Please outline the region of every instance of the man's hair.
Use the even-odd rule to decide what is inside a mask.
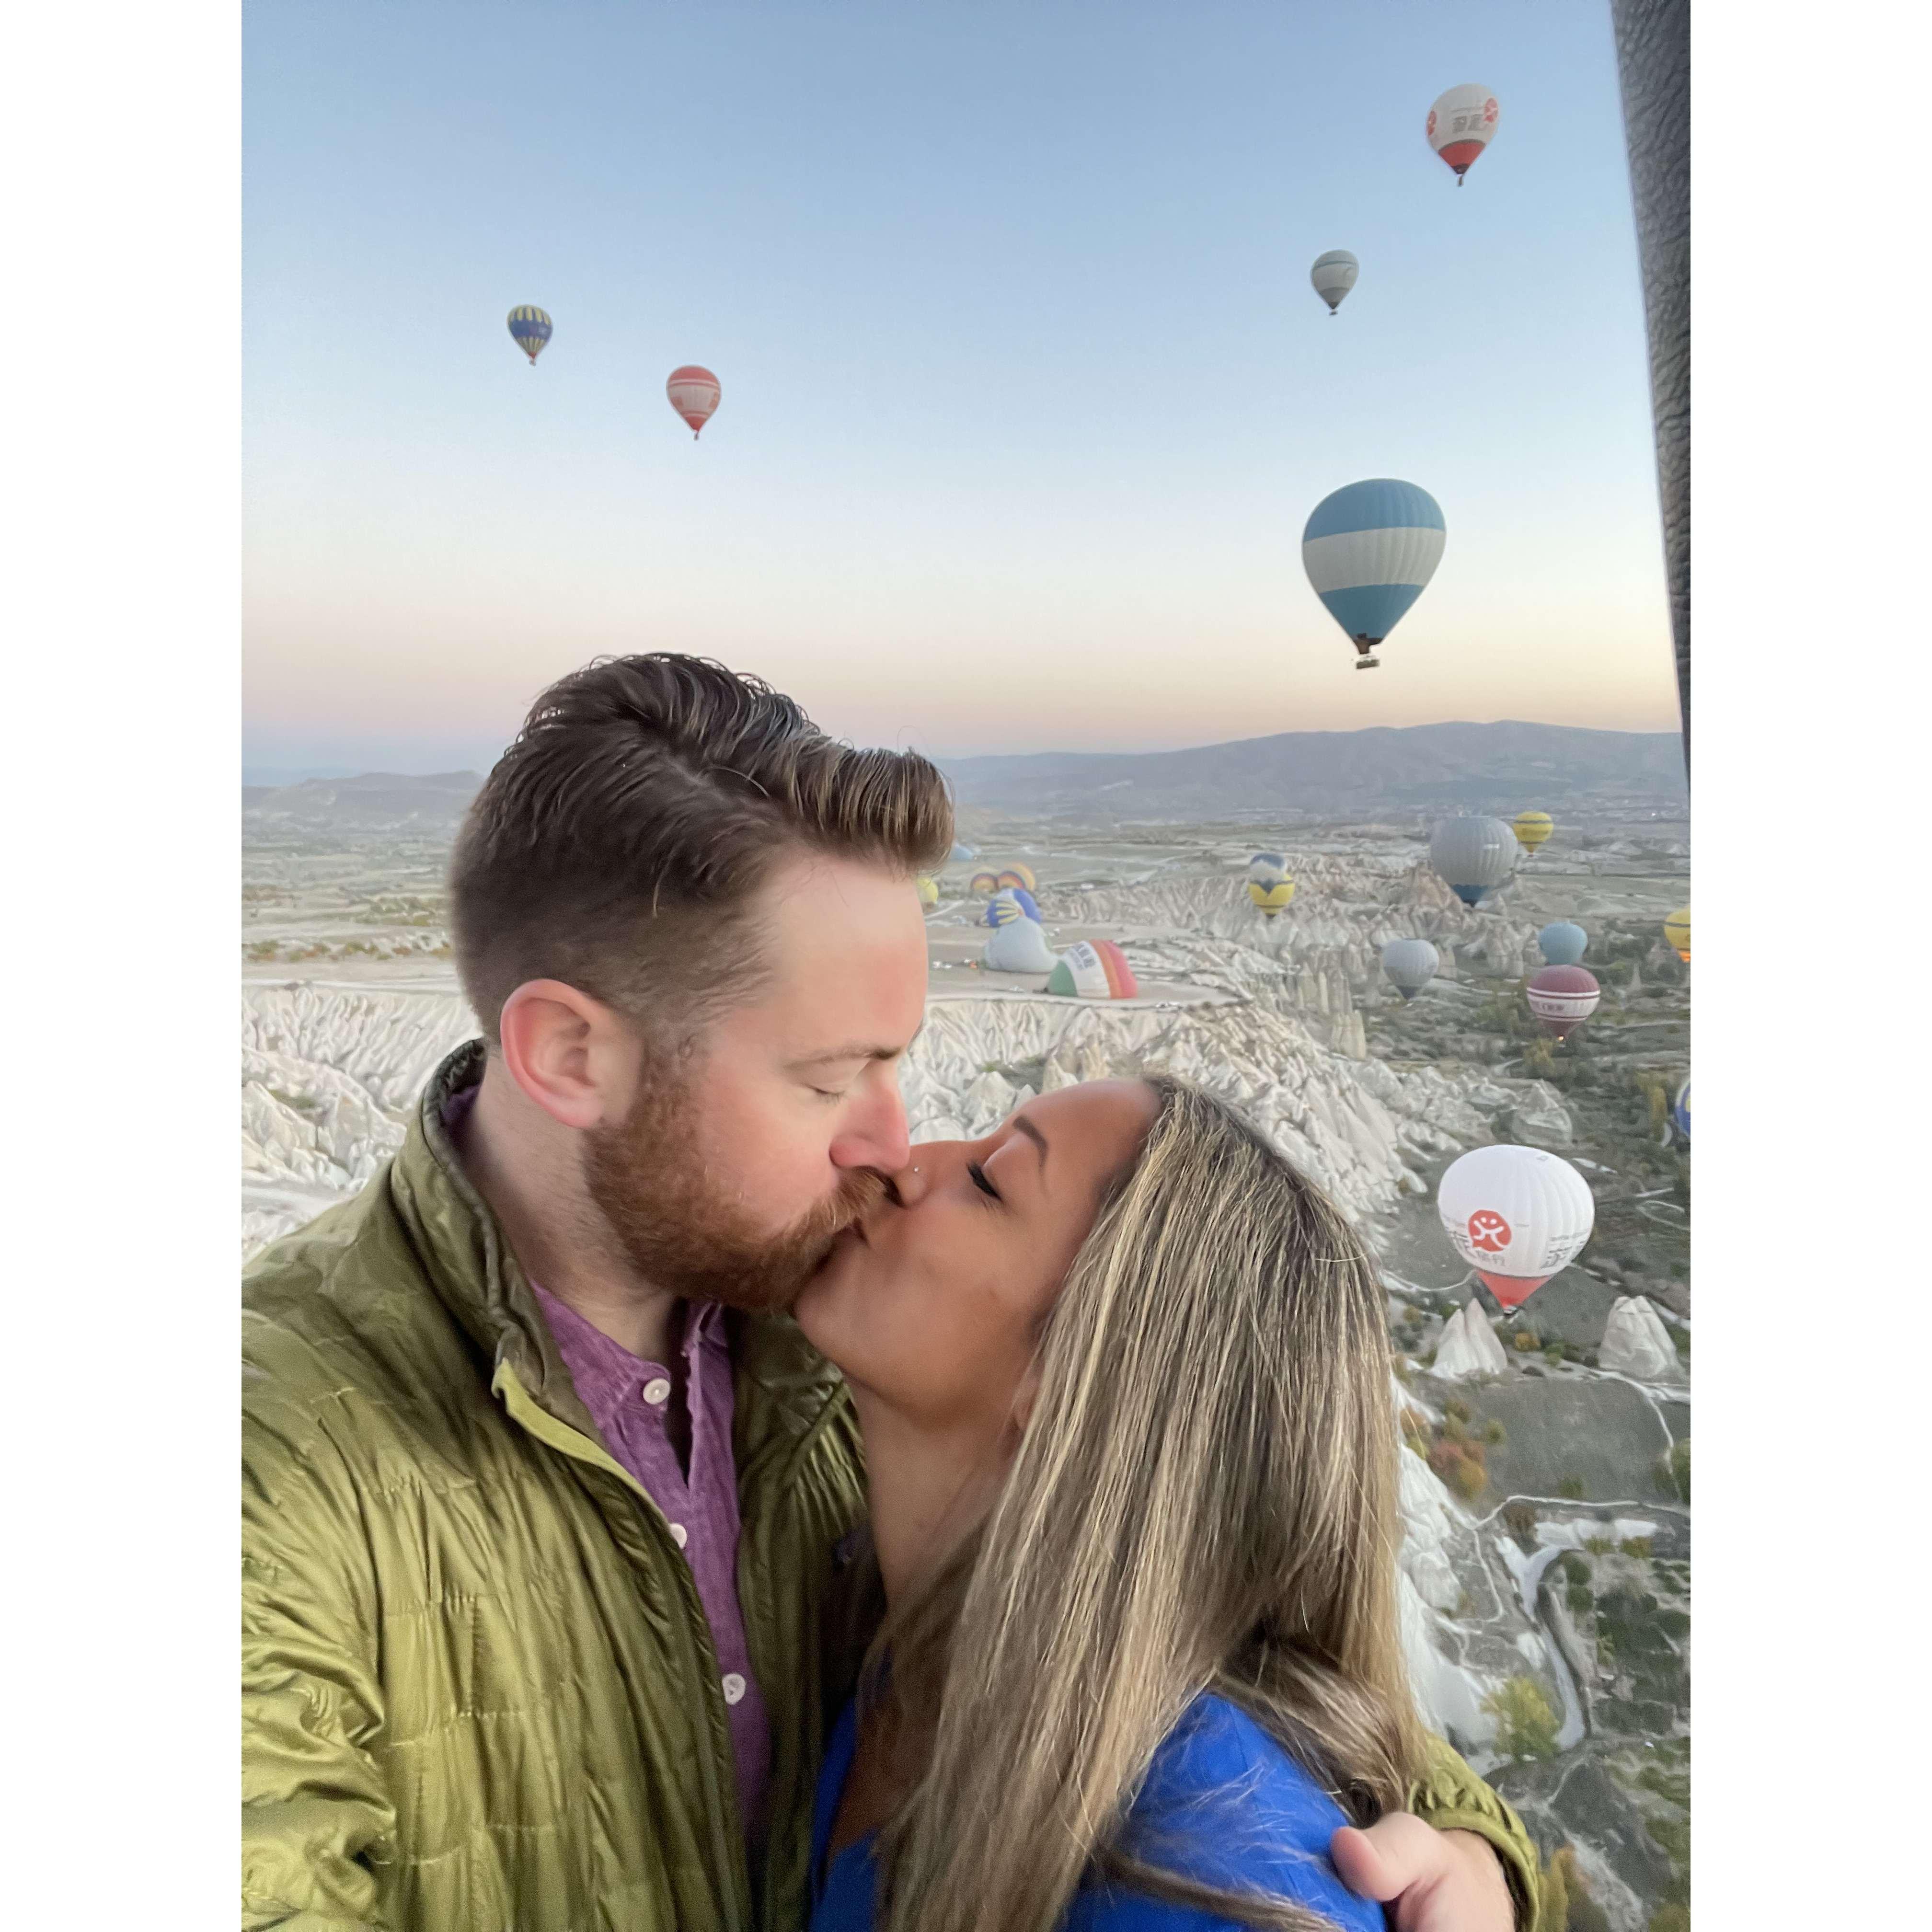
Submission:
[[[952,806],[941,773],[916,753],[856,749],[828,738],[791,699],[710,660],[669,652],[600,660],[562,679],[541,694],[467,812],[449,872],[454,947],[464,992],[494,1042],[508,996],[530,980],[557,979],[610,1006],[659,1046],[680,1045],[711,1013],[748,992],[762,964],[750,904],[778,863],[809,853],[860,860],[908,874],[944,862],[953,837]]]

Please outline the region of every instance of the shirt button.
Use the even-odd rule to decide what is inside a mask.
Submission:
[[[669,1526],[671,1536],[680,1550],[686,1547],[688,1539],[687,1528],[681,1524],[672,1523]]]
[[[743,1676],[735,1672],[724,1674],[722,1681],[723,1693],[728,1705],[734,1706],[742,1700],[747,1690],[746,1681]]]
[[[642,1393],[646,1402],[652,1406],[659,1406],[665,1402],[670,1392],[670,1384],[668,1379],[661,1377],[653,1378],[644,1385]]]

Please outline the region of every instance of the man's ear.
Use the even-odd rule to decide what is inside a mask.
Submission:
[[[504,1064],[518,1088],[534,1105],[562,1124],[580,1130],[615,1124],[627,1116],[636,1088],[642,1053],[637,1038],[608,1006],[563,982],[542,979],[524,983],[505,1000],[498,1029]]]

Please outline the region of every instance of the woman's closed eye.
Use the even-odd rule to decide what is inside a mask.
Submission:
[[[978,1162],[968,1162],[967,1171],[974,1186],[985,1195],[996,1202],[1003,1198],[988,1180],[982,1167]]]

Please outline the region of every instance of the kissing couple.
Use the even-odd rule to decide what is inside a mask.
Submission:
[[[360,1194],[263,1251],[244,1276],[243,1925],[412,1932],[1186,1932],[1245,1926],[1433,1932],[1533,1932],[1537,1858],[1517,1816],[1416,1718],[1397,1636],[1397,1443],[1382,1294],[1369,1254],[1342,1214],[1230,1106],[1174,1078],[1100,1080],[1042,1094],[979,1141],[910,1146],[896,1068],[922,1022],[928,955],[915,876],[947,858],[953,815],[940,773],[920,756],[841,746],[781,694],[704,659],[657,652],[598,662],[544,692],[467,812],[451,862],[452,938],[464,988],[484,1030],[434,1074],[398,1154]]]

